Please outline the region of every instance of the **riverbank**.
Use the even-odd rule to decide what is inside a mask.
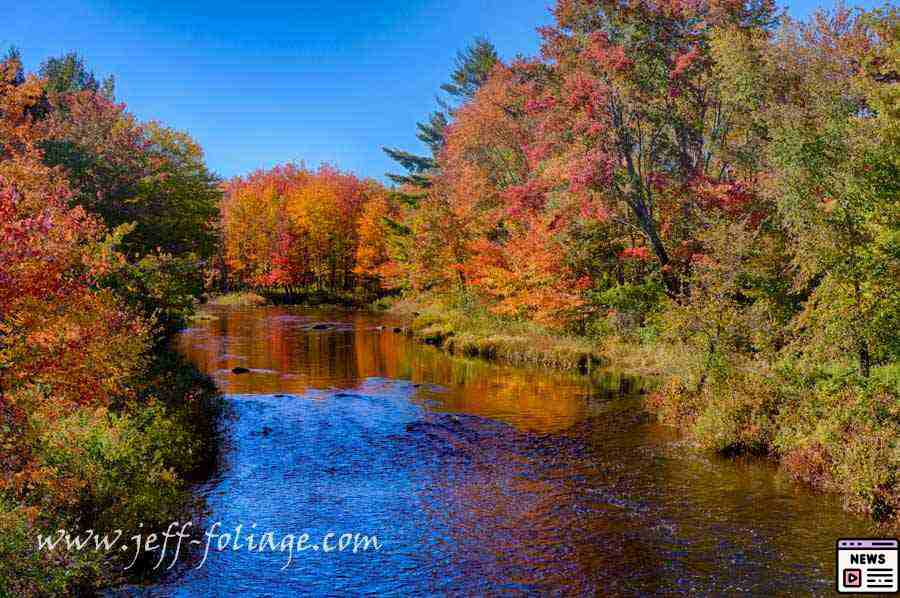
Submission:
[[[555,334],[533,323],[504,321],[483,310],[467,308],[436,299],[428,302],[399,299],[394,301],[380,302],[375,306],[407,321],[409,334],[422,342],[442,348],[451,354],[495,360],[515,365],[535,365],[564,370],[576,370],[587,372],[602,366],[606,361],[589,339]]]
[[[749,454],[778,463],[793,479],[821,491],[841,494],[848,510],[866,515],[887,528],[900,527],[900,374],[894,366],[875,367],[867,380],[854,373],[853,364],[814,369],[797,362],[784,362],[774,366],[761,360],[710,364],[706,356],[670,339],[663,340],[648,327],[643,333],[610,334],[600,338],[561,334],[526,321],[513,321],[493,315],[483,308],[435,296],[380,300],[371,307],[404,321],[406,332],[418,340],[456,355],[482,358],[517,365],[534,365],[556,369],[586,372],[607,367],[649,380],[646,408],[662,422],[673,427],[698,448],[726,455]]]
[[[223,294],[213,295],[207,302],[208,305],[215,306],[241,307],[249,307],[265,305],[269,303],[267,299],[261,295],[251,291],[238,291]]]
[[[298,288],[294,289],[276,288],[267,288],[258,290],[242,290],[212,295],[207,301],[207,305],[218,306],[237,306],[250,307],[264,305],[291,305],[313,307],[328,307],[348,309],[359,308],[364,308],[370,305],[374,298],[370,295],[361,295],[348,292],[337,292],[320,289]]]
[[[889,530],[900,527],[900,374],[896,366],[876,367],[867,380],[855,375],[852,366],[832,368],[828,371],[805,369],[796,363],[784,363],[775,368],[763,363],[726,364],[713,368],[687,346],[660,340],[656,334],[612,335],[599,339],[555,333],[532,323],[505,320],[478,309],[457,306],[437,298],[405,299],[379,306],[407,321],[410,334],[416,339],[453,353],[519,364],[530,364],[566,370],[608,367],[653,380],[645,405],[661,422],[676,428],[699,449],[727,455],[749,454],[776,462],[795,480],[821,491],[842,495],[846,509],[866,515]]]
[[[129,398],[107,405],[67,405],[64,410],[39,388],[12,398],[28,414],[17,429],[4,428],[0,440],[5,445],[15,440],[16,452],[2,453],[5,471],[0,506],[0,594],[12,596],[56,596],[91,595],[99,589],[152,576],[152,552],[128,568],[135,552],[100,551],[92,543],[83,550],[67,548],[64,541],[55,550],[38,549],[38,537],[59,537],[59,530],[81,535],[92,529],[98,537],[104,534],[129,538],[138,533],[164,532],[172,521],[186,521],[203,509],[198,497],[191,492],[192,483],[206,478],[215,465],[220,449],[220,422],[224,405],[212,381],[171,349],[161,349],[150,356],[144,368],[133,374]]]
[[[487,594],[507,588],[530,595],[594,595],[598,593],[726,595],[738,588],[753,595],[824,594],[833,586],[833,537],[866,535],[866,521],[842,513],[838,499],[801,490],[766,464],[693,453],[668,430],[649,421],[629,387],[599,372],[593,379],[541,369],[500,366],[481,359],[458,358],[392,331],[398,319],[374,312],[269,306],[258,309],[215,308],[216,321],[197,325],[179,340],[180,349],[220,384],[234,413],[226,430],[227,465],[201,490],[208,498],[208,522],[222,522],[216,533],[233,535],[224,552],[213,546],[202,568],[188,562],[181,573],[139,590],[151,596],[223,596],[242,584],[273,597],[304,595],[381,595],[401,586],[405,595]],[[281,551],[248,549],[247,533],[261,534],[273,530],[278,544],[287,534],[310,533],[306,546],[325,543],[324,534],[348,532],[379,538],[381,550],[307,551]],[[243,523],[240,549],[232,550],[238,525]],[[241,364],[251,373],[235,376],[229,368]],[[659,562],[674,574],[659,576]]]
[[[678,428],[700,448],[726,454],[753,454],[775,461],[797,481],[821,491],[840,494],[847,510],[869,516],[874,522],[888,530],[900,530],[900,369],[895,365],[874,368],[868,378],[860,377],[851,366],[809,370],[789,361],[772,366],[761,362],[710,370],[696,363],[697,357],[683,353],[677,358],[685,367],[662,377],[660,390],[648,398],[647,405],[660,421]]]

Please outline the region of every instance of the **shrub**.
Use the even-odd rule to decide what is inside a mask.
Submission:
[[[36,524],[37,509],[17,506],[0,496],[0,596],[70,596],[90,587],[97,574],[96,553],[38,552],[35,548],[37,534],[50,532]]]
[[[855,377],[823,378],[815,381],[810,388],[797,393],[795,400],[780,414],[775,445],[784,456],[784,464],[795,478],[824,489],[842,492],[851,510],[872,514],[878,521],[897,522],[900,511],[900,395],[896,391],[896,367],[875,368],[870,379],[864,380]]]
[[[34,449],[34,467],[45,474],[39,486],[27,494],[31,502],[64,506],[66,512],[76,513],[78,520],[88,523],[99,530],[134,529],[139,522],[150,528],[176,519],[186,501],[184,483],[177,478],[174,465],[184,451],[190,451],[190,437],[157,404],[119,414],[100,407],[93,410],[82,409],[59,419],[48,419],[44,414],[32,416],[30,426],[41,431]]]
[[[164,340],[185,326],[188,319],[193,313],[197,302],[196,298],[201,294],[203,286],[202,267],[195,255],[174,256],[166,254],[149,254],[134,263],[127,263],[108,276],[104,283],[114,290],[134,309],[153,318],[157,324],[157,340]]]
[[[638,332],[648,318],[658,310],[665,298],[664,286],[654,278],[640,283],[628,283],[615,285],[602,291],[596,291],[590,294],[590,302],[601,315],[590,320],[587,325],[587,334],[602,337],[613,333],[621,335],[630,335]]]

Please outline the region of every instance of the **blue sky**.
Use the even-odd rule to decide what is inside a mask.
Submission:
[[[539,39],[534,29],[550,22],[550,0],[392,0],[296,1],[116,0],[48,0],[40,2],[15,2],[4,8],[4,20],[0,25],[0,47],[18,46],[30,70],[46,58],[77,50],[99,77],[115,74],[118,97],[142,120],[156,119],[190,133],[204,146],[211,169],[226,177],[287,161],[329,162],[362,175],[378,177],[397,168],[379,149],[384,145],[419,150],[414,124],[434,108],[434,94],[451,69],[456,51],[480,34],[491,38],[504,58],[537,52]],[[812,0],[790,4],[789,13],[803,17],[820,4]],[[871,7],[882,3],[868,1],[853,4]]]

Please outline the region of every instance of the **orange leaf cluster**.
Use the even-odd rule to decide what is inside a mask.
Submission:
[[[229,183],[221,212],[225,259],[234,278],[252,286],[289,288],[314,286],[334,291],[352,290],[358,283],[382,277],[382,269],[388,261],[383,220],[390,211],[383,188],[373,181],[363,180],[326,165],[315,171],[290,164],[236,179]]]

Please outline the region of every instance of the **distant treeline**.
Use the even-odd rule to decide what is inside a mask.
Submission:
[[[313,171],[301,166],[287,165],[232,180],[226,185],[226,196],[221,205],[222,269],[222,285],[295,292],[314,289],[335,293],[347,292],[368,295],[377,292],[388,278],[388,239],[381,233],[383,219],[397,211],[390,208],[387,190],[375,181],[364,180],[326,166]]]

